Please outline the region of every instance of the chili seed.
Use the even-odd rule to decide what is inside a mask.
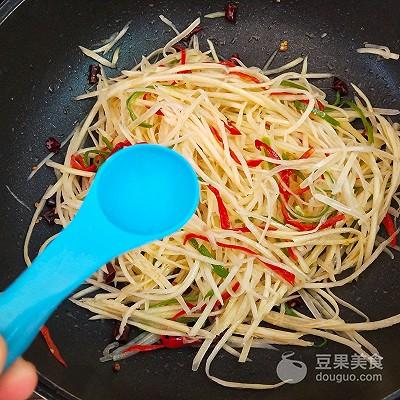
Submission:
[[[45,144],[46,148],[51,152],[57,153],[60,150],[61,144],[57,139],[53,137],[49,137],[46,141]]]
[[[332,89],[340,93],[341,96],[347,96],[349,91],[348,86],[344,81],[337,77],[335,77],[333,78]]]
[[[282,40],[280,43],[279,47],[279,51],[282,52],[286,52],[288,49],[288,41],[286,40]]]
[[[100,66],[98,65],[90,65],[89,68],[89,74],[88,78],[89,84],[97,84],[98,82],[98,76],[97,76],[100,72]]]
[[[232,23],[236,23],[237,17],[237,5],[231,2],[228,2],[226,7],[225,10],[225,19]]]
[[[116,363],[113,364],[112,369],[114,373],[118,373],[119,372],[121,368],[120,364],[116,362]]]

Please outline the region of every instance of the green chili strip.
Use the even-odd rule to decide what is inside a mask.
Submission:
[[[102,140],[108,149],[111,151],[113,150],[113,147],[111,143],[105,136],[101,136]]]
[[[362,111],[354,102],[350,101],[346,101],[343,103],[347,105],[351,108],[358,113],[365,129],[367,131],[368,143],[373,145],[374,141],[374,137],[372,125],[367,119]]]
[[[308,90],[307,88],[303,86],[288,80],[282,80],[282,83],[281,81],[280,86],[286,87],[295,88],[307,91]]]
[[[176,319],[176,323],[177,322],[186,324],[195,322],[199,319],[196,317],[180,317]]]
[[[311,112],[329,123],[334,126],[338,126],[341,124],[337,120],[331,117],[323,111],[313,108]],[[296,100],[294,103],[296,109],[304,111],[307,107],[307,105],[301,102]]]
[[[211,288],[206,294],[204,298],[205,299],[209,298],[207,297],[212,297],[214,294],[214,292]]]
[[[294,208],[294,210],[290,208],[288,208],[289,213],[293,216],[299,219],[304,220],[307,222],[310,221],[318,221],[325,215],[329,212],[330,208],[330,206],[326,205],[320,213],[316,215],[308,215],[304,214],[304,213],[300,206],[296,205]]]
[[[153,304],[152,303],[149,307],[151,308],[165,306],[175,304],[179,303],[178,302],[175,298],[166,300]],[[198,294],[193,294],[186,296],[182,296],[186,303],[187,302],[193,302],[198,300]]]
[[[331,174],[327,171],[325,171],[323,175],[326,176],[324,175],[328,176],[332,184],[336,183],[335,182]]]
[[[271,142],[270,138],[269,138],[265,136],[263,136],[262,139],[263,142],[268,145],[271,146]]]
[[[199,251],[199,253],[206,257],[213,259],[215,259],[209,251],[203,244],[199,246],[198,242],[194,239],[190,239],[189,241],[194,248]],[[227,269],[222,266],[213,264],[211,264],[213,268],[213,272],[214,272],[219,276],[225,278],[228,276],[229,272]]]
[[[298,317],[297,313],[291,308],[285,304],[285,314],[291,316]]]
[[[85,167],[89,167],[90,165],[90,157],[89,159],[90,154],[102,155],[103,157],[104,158],[109,155],[109,152],[100,150],[89,150],[85,152],[82,157],[83,158],[83,162]]]
[[[341,101],[341,96],[339,91],[336,91],[335,103],[334,101],[333,106],[339,106],[339,105]]]
[[[130,95],[126,101],[126,105],[130,115],[130,116],[133,122],[134,121],[137,119],[137,115],[135,113],[131,108],[131,106],[139,97],[145,93],[146,92],[138,91],[138,92],[134,92]],[[143,122],[138,126],[146,128],[151,128],[153,125]]]

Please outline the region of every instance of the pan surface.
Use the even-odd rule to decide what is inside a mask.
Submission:
[[[0,289],[4,288],[24,267],[22,252],[24,236],[32,214],[14,200],[8,191],[6,185],[32,208],[47,186],[54,181],[53,172],[43,169],[28,183],[26,179],[34,165],[46,155],[44,140],[51,135],[63,139],[90,108],[90,102],[75,102],[72,98],[88,89],[87,72],[90,61],[79,52],[77,45],[91,47],[121,28],[127,21],[132,20],[131,27],[122,44],[119,69],[132,67],[140,57],[163,45],[173,36],[157,16],[162,13],[183,29],[198,16],[223,9],[226,3],[220,0],[191,2],[175,0],[151,1],[117,0],[27,0],[14,10],[19,1],[6,1],[0,8],[0,123],[1,144],[0,157],[0,213],[2,220],[0,231],[0,247],[1,261]],[[98,360],[105,345],[110,342],[112,327],[110,322],[88,321],[89,314],[66,301],[55,313],[48,324],[69,366],[66,370],[52,358],[41,339],[37,338],[25,356],[35,363],[42,377],[38,391],[52,399],[119,400],[134,398],[138,400],[154,397],[162,399],[265,399],[381,399],[395,392],[400,386],[399,326],[365,334],[365,337],[378,347],[383,358],[383,369],[370,371],[361,369],[333,370],[334,359],[339,356],[351,358],[352,354],[344,347],[331,342],[324,348],[286,348],[275,351],[254,350],[251,354],[253,362],[242,365],[230,356],[221,353],[212,366],[213,374],[226,379],[270,383],[277,382],[276,368],[284,351],[293,350],[295,359],[304,362],[308,370],[306,378],[296,385],[288,385],[273,391],[241,391],[223,388],[209,381],[202,369],[196,373],[191,371],[191,363],[194,353],[192,349],[168,350],[139,355],[121,363],[121,371],[114,375],[109,364],[101,364]],[[289,51],[278,55],[274,67],[300,55],[309,55],[309,70],[322,72],[331,71],[347,81],[352,81],[368,94],[376,106],[400,108],[400,61],[379,60],[374,56],[357,54],[354,50],[366,41],[389,46],[394,51],[400,52],[399,6],[396,0],[339,0],[332,2],[317,0],[254,0],[240,2],[237,25],[232,25],[222,19],[203,21],[202,44],[210,37],[221,55],[228,56],[237,51],[247,65],[262,66],[282,38],[289,40]],[[398,259],[392,260],[384,254],[361,277],[357,283],[335,290],[337,294],[367,313],[373,321],[400,313],[400,277]],[[323,373],[354,373],[355,382],[318,382],[317,353],[330,356],[332,369]],[[30,251],[33,256],[44,239],[56,230],[41,223],[35,233]],[[362,382],[361,373],[382,374],[379,382]],[[319,86],[331,95],[330,82],[322,81]],[[343,311],[343,318],[358,321],[354,316]]]

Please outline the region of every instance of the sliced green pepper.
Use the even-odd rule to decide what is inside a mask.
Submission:
[[[313,108],[311,112],[329,123],[334,126],[338,126],[340,125],[339,121],[338,121],[327,114],[326,112]],[[304,111],[307,107],[307,105],[297,100],[294,103],[296,109]]]
[[[130,115],[131,118],[133,122],[134,121],[137,119],[137,115],[135,113],[131,108],[131,106],[139,97],[145,93],[146,92],[138,91],[137,92],[133,92],[128,98],[126,101],[126,105]],[[138,126],[146,128],[151,128],[153,125],[143,122]]]
[[[215,259],[209,251],[203,244],[199,246],[198,242],[194,239],[190,239],[189,241],[194,248],[199,251],[199,253],[206,257],[213,259]],[[212,264],[211,264],[213,268],[213,272],[214,272],[219,276],[223,278],[225,278],[228,276],[229,272],[227,269],[220,265]]]
[[[374,138],[372,125],[367,119],[360,108],[353,102],[351,101],[346,101],[343,103],[347,105],[351,108],[358,113],[365,129],[367,132],[368,141],[369,145],[374,143]]]
[[[307,88],[303,86],[288,80],[282,80],[280,84],[282,86],[286,87],[295,88],[307,91],[308,90]]]
[[[285,304],[285,314],[291,316],[298,317],[297,313],[291,308]]]

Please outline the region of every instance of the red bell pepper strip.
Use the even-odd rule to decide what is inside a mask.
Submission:
[[[255,255],[257,259],[288,282],[293,285],[295,280],[295,275],[290,272],[285,270],[281,268],[265,262],[261,260],[256,252],[246,247],[237,245],[233,245],[228,243],[216,242],[219,247],[235,249],[251,255]],[[184,244],[188,240],[195,238],[208,241],[209,243],[209,239],[203,235],[191,234],[185,235]]]
[[[292,247],[288,247],[287,250],[289,256],[292,260],[297,261],[298,259],[298,258],[294,251]]]
[[[121,142],[120,142],[115,145],[113,149],[110,153],[110,157],[112,155],[119,150],[123,149],[122,148],[131,146],[132,144],[129,140],[125,140]]]
[[[392,240],[391,238],[390,244],[393,246],[397,246],[397,237],[395,225],[393,219],[391,215],[387,213],[383,219],[382,222],[388,235],[391,236],[393,235]]]
[[[269,96],[282,95],[297,95],[296,93],[282,92],[274,92],[269,94],[271,95]]]
[[[52,338],[49,330],[47,326],[44,325],[40,330],[41,334],[45,341],[50,351],[57,361],[61,363],[63,366],[67,368],[67,364],[61,354],[59,350],[54,342]]]
[[[220,225],[222,229],[230,229],[230,222],[228,212],[226,208],[219,192],[216,188],[211,185],[208,185],[209,190],[214,194],[217,201],[218,208],[220,220]]]
[[[209,241],[208,237],[205,236],[200,234],[190,233],[185,235],[183,244],[185,245],[189,240],[194,239],[198,239],[209,242]]]
[[[163,112],[162,112],[160,108],[155,114],[157,115],[164,116]],[[144,100],[147,100],[150,95],[149,93],[145,93],[143,97]],[[146,106],[147,109],[151,108],[147,106]]]
[[[322,223],[318,229],[319,230],[321,230],[329,228],[333,226],[338,222],[344,220],[346,218],[344,214],[338,214],[333,216],[332,216],[326,220],[323,224]]]
[[[240,226],[232,228],[229,230],[245,233],[249,233],[251,232],[249,228],[248,227],[244,225],[245,226]],[[268,228],[269,231],[275,231],[278,229],[275,227],[270,225]],[[265,229],[265,225],[261,225],[257,227],[260,229]]]
[[[224,123],[225,128],[231,133],[229,134],[236,135],[241,135],[241,133],[231,121],[226,122],[228,123]]]
[[[256,83],[262,83],[259,79],[255,77],[244,73],[239,71],[231,71],[227,74],[235,75],[239,77],[244,80]]]
[[[194,343],[198,343],[200,339],[193,339],[182,336],[170,336],[160,335],[161,341],[165,348],[175,349],[184,347],[185,346]]]
[[[80,170],[90,172],[96,172],[97,168],[96,165],[93,164],[87,167],[85,166],[82,155],[78,154],[74,154],[76,155],[71,155],[71,159],[70,163],[71,167]]]
[[[249,160],[245,163],[250,167],[256,167],[261,164],[263,160],[257,159],[253,160]],[[216,128],[210,126],[210,130],[214,135],[216,137],[217,141],[223,144],[223,140]],[[241,134],[239,130],[237,130],[237,128],[233,126],[230,127],[225,124],[224,124],[226,128],[230,131],[231,134],[236,135]],[[231,157],[237,164],[241,165],[241,163],[239,159],[232,149],[228,149]],[[238,132],[240,133],[232,133],[234,130]]]
[[[256,167],[260,165],[264,160],[260,159],[252,159],[254,160],[250,160],[246,161],[247,166],[250,167]]]
[[[306,152],[301,155],[299,159],[307,159],[311,157],[315,151],[315,149],[313,148],[309,148]]]
[[[264,261],[258,258],[258,260],[271,270],[274,272],[290,284],[294,286],[295,280],[295,275],[292,273],[284,269],[271,264]]]
[[[276,160],[281,160],[281,157],[267,144],[260,140],[256,139],[255,142],[255,146],[258,150],[265,149],[266,152],[268,156],[269,157]]]
[[[221,294],[221,296],[223,300],[224,301],[228,300],[231,296],[231,295],[229,292],[225,291]],[[232,286],[232,291],[235,293],[239,288],[241,283],[237,282]],[[215,304],[214,308],[218,308],[221,307],[221,302],[218,300]]]
[[[323,103],[317,99],[316,102],[317,107],[320,111],[324,111],[325,107]],[[309,104],[309,100],[307,99],[303,99],[305,100],[301,100],[299,101],[303,103],[304,104]]]
[[[136,344],[127,348],[122,352],[123,354],[128,353],[135,351],[142,352],[146,352],[161,349],[167,347],[163,344],[159,344],[143,345]]]
[[[260,140],[256,139],[255,142],[255,147],[259,150],[260,150],[264,149],[269,157],[276,160],[281,160],[281,157],[267,144]],[[288,186],[289,186],[289,177],[293,172],[292,168],[287,170],[281,171],[279,174],[283,182]],[[289,193],[284,189],[282,188],[284,192]]]
[[[281,211],[283,216],[286,223],[296,228],[301,231],[307,231],[315,229],[318,226],[314,224],[306,224],[297,220],[292,219],[289,215],[287,211],[284,203],[281,203]]]
[[[213,134],[216,138],[218,142],[223,143],[222,137],[219,134],[219,133],[216,128],[212,127],[214,126],[209,126],[210,129]]]

